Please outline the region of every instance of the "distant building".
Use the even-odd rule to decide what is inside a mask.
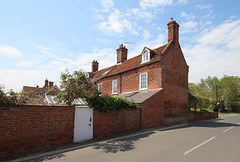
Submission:
[[[60,93],[60,89],[57,87],[59,86],[53,85],[53,82],[47,80],[47,79],[45,80],[45,84],[41,89],[38,85],[35,87],[27,86],[23,86],[23,91],[27,92],[28,93],[33,97],[40,96],[43,98],[43,103],[50,104],[56,104],[57,102],[56,98],[59,93]]]

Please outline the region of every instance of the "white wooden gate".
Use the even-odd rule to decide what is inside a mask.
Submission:
[[[87,108],[83,108],[83,106],[75,106],[75,113],[74,130],[74,137],[73,142],[79,142],[92,139],[93,137],[93,109]]]

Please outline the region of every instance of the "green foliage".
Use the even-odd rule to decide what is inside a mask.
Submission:
[[[221,112],[226,112],[226,108],[224,104],[224,101],[220,100],[222,101],[216,102],[218,103],[215,102],[211,104],[210,109],[216,112],[218,111]]]
[[[219,85],[221,88],[220,92],[223,97],[222,99],[224,99],[227,105],[228,105],[232,102],[236,101],[240,91],[240,78],[236,76],[226,76],[226,75],[220,80],[220,84]]]
[[[0,84],[0,107],[3,106],[9,106],[10,104],[10,102],[5,92],[4,93],[4,89]]]
[[[224,105],[227,106],[228,106],[233,102],[237,101],[237,98],[240,94],[240,78],[237,76],[226,76],[225,74],[225,76],[220,79],[219,79],[215,76],[216,77],[211,77],[209,76],[205,79],[201,79],[199,84],[191,83],[189,83],[189,88],[191,93],[196,96],[203,96],[209,98],[211,102],[214,102],[216,108],[216,104],[219,103],[221,102],[219,101],[224,101]]]
[[[63,72],[61,75],[61,86],[59,86],[63,89],[58,96],[59,100],[64,102],[68,104],[69,105],[71,105],[72,101],[74,101],[74,99],[80,98],[84,98],[89,95],[94,94],[98,92],[96,88],[90,80],[91,79],[87,78],[84,72],[80,70],[81,71],[74,71],[73,74],[70,74],[67,69],[64,74]]]
[[[5,93],[4,90],[3,86],[0,86],[0,107],[3,106],[9,106],[20,105],[22,104],[22,100],[19,96],[19,94],[14,92],[15,91],[10,90],[10,91]]]
[[[191,94],[193,95],[197,95],[198,90],[198,86],[194,83],[188,83],[188,87]]]
[[[201,111],[203,108],[207,108],[209,107],[211,103],[210,104],[210,99],[206,97],[202,96],[195,96],[190,93],[189,94],[188,101],[189,105],[189,109],[191,108],[195,108],[195,110],[196,112],[196,108],[200,108]]]
[[[135,103],[133,101],[129,101],[120,97],[111,96],[106,94],[102,95],[95,94],[93,95],[86,96],[86,100],[88,104],[88,106],[92,108],[101,112],[111,112],[116,110],[121,111],[122,111],[127,108],[137,109],[135,108],[137,108]]]
[[[230,106],[231,106],[233,112],[238,112],[240,108],[240,102],[232,102]]]

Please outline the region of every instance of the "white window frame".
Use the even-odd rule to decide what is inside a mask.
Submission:
[[[145,49],[142,54],[142,63],[148,62],[150,59],[150,51],[146,49]]]
[[[148,89],[148,76],[147,72],[145,72],[140,74],[139,75],[139,90],[144,90]],[[146,76],[146,82],[145,80],[146,87],[143,87],[142,89],[142,82],[143,76]]]
[[[99,84],[98,85],[98,91],[102,92],[102,83],[101,83]]]
[[[112,80],[112,94],[117,94],[117,80]]]

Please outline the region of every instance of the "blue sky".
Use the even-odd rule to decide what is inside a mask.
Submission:
[[[0,84],[5,86],[6,89],[12,89],[16,91],[20,91],[23,85],[36,86],[36,85],[43,86],[46,78],[54,82],[59,85],[59,80],[61,73],[67,69],[70,71],[78,70],[91,71],[91,61],[95,59],[100,62],[100,69],[116,64],[116,50],[120,44],[126,45],[129,51],[128,58],[139,55],[145,46],[153,49],[167,43],[167,24],[172,16],[179,23],[180,27],[180,43],[187,62],[189,66],[189,82],[198,83],[200,79],[209,76],[216,76],[220,78],[224,75],[240,76],[240,0],[187,0],[124,0],[120,1],[112,0],[93,0],[89,1],[69,0],[0,0]]]

